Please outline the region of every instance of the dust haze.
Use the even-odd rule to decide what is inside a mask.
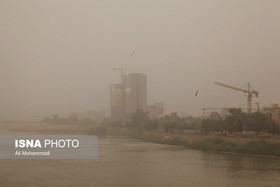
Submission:
[[[259,91],[259,98],[254,98],[253,102],[257,101],[262,104],[280,103],[280,62],[280,1],[242,0],[229,1],[219,0],[212,1],[190,0],[178,0],[174,1],[162,0],[149,1],[145,0],[138,1],[134,0],[102,1],[87,0],[79,1],[70,0],[50,1],[29,0],[15,1],[1,0],[0,5],[0,119],[14,119],[41,118],[52,114],[67,115],[72,111],[83,112],[89,110],[105,110],[108,117],[110,109],[110,83],[120,83],[120,72],[112,69],[123,65],[129,68],[152,68],[141,72],[147,73],[148,93],[148,103],[159,102],[165,102],[165,113],[176,112],[186,115],[201,115],[203,107],[246,105],[246,98],[243,93],[214,85],[215,81],[246,89],[246,85],[249,81],[253,89]]]

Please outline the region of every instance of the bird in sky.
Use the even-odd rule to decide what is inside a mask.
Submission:
[[[134,52],[132,52],[131,55],[132,56],[136,53]]]
[[[196,97],[198,94],[198,90],[195,94]]]

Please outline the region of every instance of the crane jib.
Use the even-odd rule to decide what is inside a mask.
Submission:
[[[244,93],[248,93],[247,97],[247,101],[248,113],[251,113],[252,107],[252,99],[254,93],[255,97],[258,97],[259,92],[257,91],[251,90],[250,83],[248,83],[248,90],[243,89],[234,87],[229,85],[224,84],[217,82],[215,82],[215,84],[228,88],[244,92]]]

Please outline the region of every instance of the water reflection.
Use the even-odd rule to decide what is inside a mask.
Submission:
[[[185,147],[156,144],[135,140],[123,139],[121,138],[117,140],[116,148],[119,156],[123,157],[127,164],[129,163],[136,168],[138,173],[137,177],[148,176],[152,181],[156,181],[162,185],[170,184],[170,180],[173,185],[182,185],[191,183],[196,186],[259,186],[278,186],[280,173],[280,159],[271,157],[249,156],[243,155],[206,152],[185,149]],[[136,169],[129,168],[130,172],[135,172]],[[145,178],[145,182],[149,183],[149,180]]]
[[[51,186],[169,186],[252,186],[279,186],[280,182],[280,159],[271,157],[248,156],[244,155],[218,153],[189,150],[183,147],[150,143],[124,137],[108,137],[99,139],[98,155],[98,159],[88,160],[0,160],[0,174],[1,178],[0,182],[0,186],[48,186],[51,180]]]
[[[230,181],[242,183],[246,185],[273,185],[277,186],[278,181],[277,177],[279,177],[280,171],[280,158],[259,156],[245,155],[226,153],[220,153],[202,152],[201,157],[202,165],[204,168],[208,168],[215,171],[215,177],[226,177]]]

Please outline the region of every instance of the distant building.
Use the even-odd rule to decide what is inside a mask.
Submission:
[[[178,121],[179,119],[179,117],[177,113],[178,112],[174,112],[170,114],[170,119],[174,121]]]
[[[214,116],[212,115],[217,115],[217,114],[221,116],[224,120],[230,113],[229,112],[230,109],[234,109],[233,108],[227,107],[208,107],[206,108],[201,109],[203,110],[203,112],[202,117],[206,119],[212,117]]]
[[[135,113],[136,111],[140,109],[144,111],[146,111],[147,107],[147,78],[145,74],[139,73],[132,73],[126,76],[125,75],[124,86],[125,84],[124,97],[125,105],[124,109],[125,117],[126,119],[131,117],[131,114]]]
[[[121,84],[111,84],[111,102],[111,111],[110,109],[111,119],[113,121],[119,121],[123,120],[124,114],[124,110],[123,93],[123,85]]]
[[[153,105],[149,105],[147,106],[147,110],[149,113],[150,117],[155,118],[157,118],[163,115],[164,115],[164,103],[154,103]]]
[[[127,75],[124,75],[122,80],[122,84],[112,84],[111,87],[111,120],[116,122],[117,121],[121,121],[125,123],[126,121],[130,119],[133,113],[140,109],[144,111],[147,111],[147,78],[145,74],[141,73],[131,73]],[[160,107],[160,103],[158,107],[157,105],[157,110],[161,110]]]
[[[273,104],[270,106],[266,106],[262,108],[262,112],[263,112],[269,116],[269,117],[275,121],[275,122],[280,123],[280,106],[277,104]]]
[[[99,124],[104,120],[105,116],[105,111],[103,110],[90,110],[86,112],[86,117],[98,123]]]

